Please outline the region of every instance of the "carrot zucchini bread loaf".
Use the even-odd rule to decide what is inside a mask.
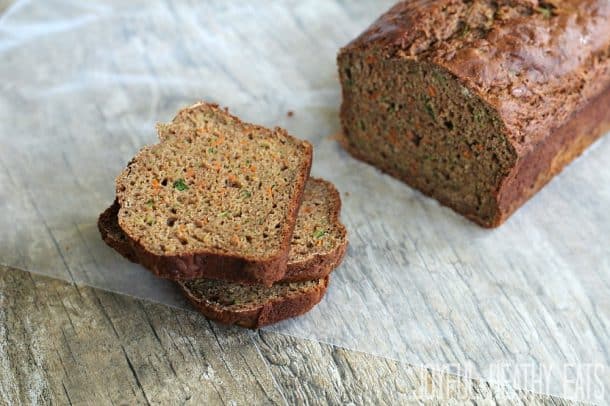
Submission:
[[[199,103],[180,112],[171,124],[159,126],[160,143],[141,149],[115,181],[118,207],[118,224],[129,240],[137,261],[159,276],[177,280],[204,277],[269,285],[285,276],[289,249],[299,207],[312,160],[312,146],[307,142],[291,137],[282,129],[271,130],[241,121],[216,105]]]
[[[353,155],[375,165],[487,228],[497,226],[610,127],[610,0],[498,0],[416,0],[400,2],[379,18],[371,27],[339,52],[338,63],[343,92],[341,115],[346,147]]]
[[[310,178],[306,185],[301,206],[292,238],[287,265],[287,270],[282,282],[290,282],[321,279],[330,274],[342,260],[346,250],[348,241],[345,228],[339,218],[341,203],[339,194],[336,189],[331,183],[321,179]],[[98,221],[98,228],[105,242],[123,256],[133,262],[138,262],[137,247],[125,234],[118,223],[119,206],[117,200],[101,214]]]

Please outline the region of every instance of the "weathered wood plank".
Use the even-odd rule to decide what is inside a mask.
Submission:
[[[569,404],[559,399],[515,391],[510,388],[456,377],[409,366],[397,362],[312,341],[295,338],[272,332],[253,332],[211,323],[197,313],[173,308],[87,287],[83,287],[9,268],[0,268],[0,404],[245,404],[392,404],[424,401],[429,404],[462,403],[514,405],[527,401],[533,404]]]

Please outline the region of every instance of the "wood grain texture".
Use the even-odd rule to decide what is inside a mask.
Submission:
[[[397,362],[312,341],[295,338],[271,332],[256,332],[217,325],[194,312],[169,307],[4,267],[0,269],[0,404],[23,405],[48,404],[261,404],[392,404],[402,403],[506,405],[533,404],[569,405],[563,400],[408,366]]]

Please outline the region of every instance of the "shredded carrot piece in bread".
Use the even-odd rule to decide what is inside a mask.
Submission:
[[[240,241],[239,237],[235,234],[233,234],[230,240],[233,245],[239,245]]]
[[[160,189],[161,188],[160,183],[157,179],[153,179],[151,183],[152,183],[153,192],[156,194],[159,193]]]

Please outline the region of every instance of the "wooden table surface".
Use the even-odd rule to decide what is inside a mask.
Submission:
[[[224,327],[208,321],[197,313],[173,308],[0,266],[0,404],[201,404],[317,404],[321,403],[340,404],[454,403],[495,404],[572,404],[564,400],[517,390],[505,386],[467,379],[414,367],[390,360],[321,343],[263,331],[254,332],[238,328]],[[1,14],[13,0],[0,0]]]
[[[303,404],[389,404],[408,403],[445,404],[449,402],[487,405],[542,404],[565,405],[572,403],[560,399],[516,390],[504,386],[462,378],[412,367],[393,361],[316,342],[263,331],[257,332],[215,324],[194,312],[172,308],[96,289],[76,285],[10,268],[0,266],[0,404]]]

